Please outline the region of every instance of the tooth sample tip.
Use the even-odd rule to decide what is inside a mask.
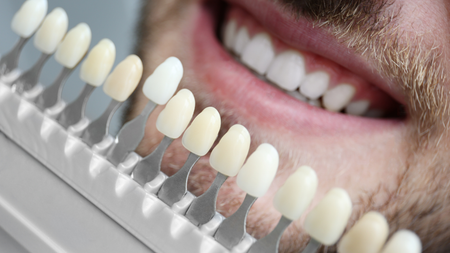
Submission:
[[[182,64],[178,58],[174,57],[169,57],[155,69],[155,70],[146,80],[143,87],[143,91],[144,95],[152,101],[156,103],[161,105],[166,104],[169,99],[173,96],[183,75],[183,68]]]
[[[288,178],[281,188],[277,192],[274,199],[274,206],[282,215],[291,220],[297,220],[310,204],[316,192],[318,183],[317,175],[313,169],[307,166],[302,166]]]
[[[48,6],[47,0],[29,0],[25,1],[19,10],[14,16],[11,25],[12,30],[18,35],[23,38],[29,38],[37,29],[42,22],[47,12]]]
[[[359,116],[364,115],[367,111],[369,109],[370,103],[368,100],[358,100],[360,101],[355,101],[350,103],[346,106],[345,111],[347,114]]]
[[[223,31],[223,36],[224,44],[226,48],[231,49],[233,46],[235,39],[236,34],[237,26],[236,20],[233,19],[228,21]]]
[[[422,247],[420,239],[414,232],[407,230],[398,230],[386,244],[381,253],[418,253],[422,252]]]
[[[249,150],[250,144],[250,135],[247,129],[243,125],[236,124],[231,127],[228,131],[221,139],[212,152],[210,156],[210,163],[213,168],[219,172],[223,174],[231,177],[237,175],[244,162]]]
[[[292,50],[288,50],[280,54],[278,54],[272,62],[268,70],[266,75],[267,79],[271,81],[276,84],[283,89],[290,91],[296,90],[299,86],[305,75],[305,63],[304,58],[301,54],[297,52]]]
[[[131,94],[135,89],[139,82],[141,78],[143,70],[143,66],[141,61],[139,57],[135,55],[130,55],[116,66],[116,67],[106,80],[104,86],[103,85],[104,92],[115,100],[121,102],[125,101]]]
[[[311,99],[315,100],[322,96],[326,91],[329,85],[330,78],[329,74],[323,71],[315,71],[317,72],[310,73],[306,75],[300,86],[300,92],[305,96]]]
[[[305,220],[304,227],[305,231],[314,239],[324,245],[330,246],[336,243],[341,236],[346,226],[352,211],[352,203],[350,198],[345,190],[338,188],[332,188],[326,195],[312,210],[307,216]]]
[[[241,27],[238,31],[234,39],[233,47],[232,47],[234,52],[238,55],[241,55],[244,49],[249,42],[250,41],[250,37],[248,31],[246,27]]]
[[[190,121],[193,115],[195,107],[195,100],[194,96],[190,90],[186,89],[181,89],[175,96],[170,99],[165,107],[161,112],[158,117],[156,122],[156,126],[159,131],[165,135],[173,139],[180,137],[183,132],[186,128]]]
[[[82,63],[80,71],[80,79],[89,84],[96,87],[100,86],[105,80],[107,76],[111,70],[115,60],[116,53],[116,49],[114,44],[111,40],[107,39],[102,39],[97,45],[92,48],[87,57],[85,61]]]
[[[68,27],[68,18],[66,13],[63,9],[58,7],[54,9],[51,13],[46,16],[41,26],[36,33],[35,37],[34,42],[35,47],[45,54],[51,54],[55,52],[58,46],[65,35],[67,31]]]
[[[352,85],[346,84],[340,84],[325,92],[323,96],[323,105],[327,110],[336,112],[340,111],[347,105],[348,105],[351,100],[355,94],[356,90]]]
[[[91,40],[92,36],[90,27],[85,23],[80,23],[75,27],[68,32],[64,39],[59,46],[55,54],[55,58],[57,62],[64,66],[68,68],[74,68],[85,55],[89,47]]]
[[[245,47],[242,53],[241,59],[243,63],[247,65],[247,66],[255,71],[259,74],[264,75],[269,67],[274,58],[275,54],[272,44],[271,39],[269,35],[265,33],[261,33],[254,36],[251,40]]]
[[[237,183],[240,188],[250,195],[256,197],[260,197],[264,195],[270,186],[275,176],[276,172],[278,168],[279,158],[277,150],[271,145],[267,143],[263,143],[250,155],[246,162],[241,169],[237,177]]]
[[[372,211],[365,214],[343,237],[338,245],[338,252],[343,253],[359,253],[363,252],[368,253],[376,253],[380,251],[384,244],[387,238],[389,230],[388,224],[384,216],[377,212]]]

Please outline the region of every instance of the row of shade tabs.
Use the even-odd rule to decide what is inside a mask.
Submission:
[[[124,125],[115,138],[108,135],[108,124],[117,108],[130,96],[140,81],[144,69],[140,58],[132,54],[118,64],[110,74],[115,58],[115,45],[105,38],[92,48],[81,66],[80,77],[86,83],[81,93],[74,102],[67,104],[61,99],[61,92],[66,79],[87,53],[91,40],[91,32],[87,24],[81,23],[68,32],[68,18],[64,9],[56,8],[47,15],[47,0],[27,0],[13,18],[12,28],[21,38],[13,49],[0,60],[0,75],[16,93],[22,94],[69,132],[74,133],[89,147],[103,147],[105,158],[115,166],[120,166],[132,154],[143,138],[147,118],[157,105],[166,105],[157,118],[156,127],[164,136],[158,147],[149,155],[140,159],[134,166],[125,171],[143,187],[164,176],[155,194],[170,207],[186,198],[188,176],[194,164],[212,148],[221,127],[220,113],[213,107],[206,108],[196,116],[189,126],[194,113],[195,103],[194,95],[188,89],[181,89],[174,95],[183,76],[183,66],[177,57],[170,57],[157,67],[144,83],[143,94],[150,100],[138,116]],[[278,152],[271,144],[263,143],[247,158],[250,146],[250,134],[244,126],[236,124],[226,132],[212,151],[209,159],[211,167],[217,171],[217,176],[209,189],[202,195],[193,199],[184,215],[194,224],[201,227],[211,221],[216,214],[216,201],[219,189],[228,177],[237,176],[236,183],[247,195],[238,210],[232,215],[222,221],[213,235],[216,240],[230,250],[239,245],[246,233],[246,217],[254,202],[268,190],[277,172],[279,161]],[[419,238],[412,231],[402,230],[395,233],[385,245],[389,232],[389,227],[385,218],[377,212],[369,212],[364,215],[342,236],[352,212],[352,202],[346,191],[339,188],[333,188],[325,196],[306,216],[302,229],[312,237],[303,252],[317,252],[321,246],[333,246],[341,238],[336,250],[342,253],[411,253],[422,252]],[[307,210],[314,197],[318,183],[315,171],[307,166],[301,166],[291,175],[277,192],[274,198],[274,206],[282,215],[278,224],[269,235],[258,240],[250,246],[248,252],[278,252],[279,239],[287,227]],[[182,135],[182,145],[190,152],[184,166],[168,179],[160,170],[162,158],[169,144]],[[112,98],[110,105],[98,119],[90,122],[84,115],[85,106],[93,90],[103,84],[103,91]],[[21,74],[16,68],[21,48],[35,32],[34,46],[43,54],[33,67]],[[45,62],[53,53],[63,69],[52,85],[44,88],[38,84],[40,71]]]

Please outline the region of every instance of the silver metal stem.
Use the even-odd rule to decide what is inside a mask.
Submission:
[[[79,96],[70,104],[66,106],[63,110],[55,119],[66,129],[70,126],[75,124],[79,122],[84,115],[85,110],[89,97],[96,87],[89,84],[85,84]]]
[[[142,186],[156,178],[161,168],[161,164],[163,156],[166,150],[173,140],[172,138],[165,136],[160,143],[156,149],[150,154],[144,158],[137,164],[133,170],[132,174],[135,181],[142,185]]]
[[[112,117],[119,107],[123,102],[116,101],[113,98],[107,108],[101,116],[94,121],[90,123],[87,127],[83,132],[80,137],[87,145],[91,146],[102,141],[104,137],[108,134],[109,130],[109,125]]]
[[[220,188],[226,180],[229,177],[219,172],[216,176],[212,184],[206,192],[200,196],[194,199],[192,203],[187,211],[186,216],[191,222],[197,226],[203,225],[211,220],[214,216],[216,212],[216,202],[218,193]]]
[[[230,250],[234,247],[241,241],[244,236],[246,232],[246,221],[249,210],[257,199],[258,198],[247,194],[243,202],[237,211],[229,217],[224,220],[220,225],[215,233],[214,237],[217,241]]]
[[[175,203],[181,200],[187,191],[187,183],[189,174],[192,168],[196,163],[199,159],[201,157],[193,153],[190,153],[185,163],[181,169],[176,173],[167,179],[166,179],[157,195],[164,202],[171,207]]]
[[[249,253],[278,253],[279,242],[282,235],[286,228],[291,224],[292,220],[286,218],[286,217],[282,216],[279,221],[277,225],[271,233],[265,237],[259,240],[253,244],[248,252]]]
[[[61,99],[61,95],[63,86],[66,81],[72,72],[74,70],[64,67],[61,71],[60,73],[53,83],[48,87],[40,94],[36,97],[35,102],[36,106],[42,110],[44,110],[53,106]]]
[[[311,238],[308,244],[304,250],[303,249],[302,253],[316,253],[322,245],[321,243],[312,238]]]
[[[117,136],[115,142],[107,154],[106,157],[112,164],[116,166],[125,159],[129,152],[134,151],[142,140],[144,136],[145,128],[147,120],[151,112],[155,109],[156,105],[153,101],[149,101],[139,116],[128,122],[122,127]]]
[[[26,38],[20,37],[19,41],[17,42],[11,50],[0,59],[0,76],[3,76],[8,74],[17,68],[21,50],[30,37]]]
[[[39,76],[40,78],[41,71],[45,63],[50,57],[51,55],[43,53],[42,53],[40,57],[36,63],[28,70],[19,76],[16,80],[12,82],[16,87],[16,91],[20,94],[31,89],[36,86],[36,85],[39,81]]]

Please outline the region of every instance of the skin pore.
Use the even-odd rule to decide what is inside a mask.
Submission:
[[[278,105],[260,91],[252,74],[229,56],[222,47],[214,33],[221,18],[217,16],[226,5],[219,1],[172,0],[168,1],[143,1],[137,51],[144,63],[144,81],[167,56],[179,57],[186,71],[179,88],[189,88],[195,95],[197,113],[208,106],[214,106],[221,114],[223,123],[219,138],[234,124],[238,123],[247,127],[252,137],[251,153],[261,142],[273,143],[280,155],[280,167],[274,182],[266,195],[258,200],[250,212],[247,225],[248,232],[257,238],[264,236],[276,225],[280,215],[271,204],[276,191],[293,171],[305,163],[316,170],[319,180],[319,188],[312,207],[333,187],[341,187],[347,190],[352,198],[354,209],[348,228],[364,213],[371,210],[381,211],[389,221],[391,233],[403,228],[416,232],[421,238],[424,252],[450,252],[449,184],[450,180],[449,163],[448,109],[449,80],[445,77],[450,70],[448,65],[450,4],[446,1],[404,0],[343,0],[339,1],[321,0],[277,0],[228,1],[228,5],[239,5],[272,34],[283,39],[283,35],[275,24],[283,24],[304,31],[305,39],[331,44],[336,52],[343,52],[365,66],[355,74],[380,85],[405,107],[406,119],[393,120],[379,119],[363,119],[315,110],[319,116],[351,122],[361,126],[357,131],[348,131],[343,127],[327,126],[302,116],[290,120],[276,111]],[[237,186],[234,178],[229,178],[219,193],[218,211],[225,216],[232,214],[243,200],[244,194]],[[198,196],[208,188],[215,176],[206,155],[195,166],[189,179],[189,190]],[[297,252],[306,245],[308,237],[301,229],[304,220],[300,219],[288,228],[281,241],[280,252]],[[163,160],[163,172],[171,176],[182,166],[188,153],[176,139],[168,150]],[[154,127],[160,107],[149,118],[145,137],[138,150],[143,155],[150,153],[163,137]],[[148,102],[138,87],[126,119],[134,118]],[[254,101],[267,101],[274,110],[265,112],[262,116],[255,112]],[[247,86],[239,90],[227,89],[226,82],[241,82]],[[252,94],[238,104],[230,100],[229,96],[238,96],[243,92]],[[319,55],[334,60],[333,52],[316,50]],[[198,46],[203,43],[213,44],[214,54]],[[337,59],[337,63],[352,70],[352,63]],[[367,120],[380,127],[364,127]],[[224,85],[214,85],[220,78],[225,79]],[[335,248],[329,246],[324,252],[335,252]],[[276,22],[268,21],[271,13]],[[220,71],[215,73],[215,66],[219,66]],[[208,15],[200,14],[209,9]],[[206,35],[205,29],[213,36]]]

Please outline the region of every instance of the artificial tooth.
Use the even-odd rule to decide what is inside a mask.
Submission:
[[[389,227],[387,222],[384,216],[377,212],[372,211],[367,213],[344,235],[338,245],[338,252],[343,253],[378,253],[381,249],[386,241],[389,231]]]
[[[237,24],[235,20],[234,19],[228,21],[224,29],[223,37],[224,39],[224,44],[226,48],[231,49],[233,49],[232,48],[234,44],[236,33],[237,28]]]
[[[398,230],[386,244],[381,253],[418,253],[422,252],[422,247],[420,239],[414,232],[407,230]]]
[[[247,129],[241,125],[237,124],[232,126],[215,147],[212,152],[210,156],[210,163],[213,168],[219,172],[227,176],[236,176],[243,164],[247,156],[249,150],[250,144],[250,135]]]
[[[68,32],[64,39],[59,46],[55,54],[55,58],[57,62],[64,66],[68,68],[74,68],[85,55],[89,47],[91,40],[91,30],[86,23],[80,23],[75,27]]]
[[[179,59],[175,57],[168,57],[163,63],[158,66],[155,70],[147,79],[144,84],[143,89],[143,93],[152,101],[156,103],[161,105],[166,104],[169,99],[173,96],[183,75],[183,67]]]
[[[307,102],[308,102],[308,99],[300,93],[297,91],[287,91],[287,95],[288,94],[293,97],[300,101]]]
[[[272,44],[271,39],[269,35],[265,33],[261,33],[256,35],[255,35],[245,47],[242,53],[241,58],[242,62],[259,74],[264,75],[269,67],[274,58],[275,54]]]
[[[36,33],[35,37],[34,42],[35,47],[45,54],[53,54],[56,50],[61,41],[65,35],[67,31],[68,27],[68,18],[66,13],[63,9],[58,7],[54,9],[51,13],[46,16],[41,26]]]
[[[345,190],[338,188],[333,188],[326,195],[312,210],[307,216],[304,223],[304,230],[315,240],[326,246],[330,246],[336,243],[341,236],[346,226],[352,211],[352,203],[350,198]]]
[[[306,75],[302,82],[300,86],[300,92],[307,97],[311,99],[315,100],[322,96],[326,91],[328,89],[330,78],[329,74],[323,71],[315,71],[317,72],[310,73]]]
[[[345,111],[347,114],[359,116],[363,115],[368,111],[370,104],[371,103],[367,100],[358,100],[360,101],[355,101],[350,103],[346,106]]]
[[[210,149],[217,137],[221,124],[221,120],[219,112],[215,108],[211,107],[207,107],[195,118],[191,124],[186,130],[183,136],[182,141],[183,146],[192,153],[193,153],[199,156],[204,156]]]
[[[12,30],[22,38],[29,38],[37,29],[46,15],[48,6],[47,0],[29,0],[24,2],[24,3],[19,10],[14,16],[11,25]]]
[[[104,92],[115,100],[121,102],[125,101],[129,97],[136,87],[140,80],[142,75],[143,69],[142,62],[138,56],[134,55],[130,55],[124,60],[118,64],[112,73],[108,76],[106,80],[103,88]]]
[[[327,110],[336,112],[340,111],[347,106],[355,94],[356,90],[352,85],[346,84],[340,84],[327,91],[324,94],[322,99],[323,105]]]
[[[308,100],[308,104],[312,105],[313,106],[321,108],[319,107],[321,107],[321,103],[320,100]]]
[[[254,197],[260,197],[264,195],[270,186],[275,176],[278,167],[279,159],[278,152],[271,144],[265,143],[259,146],[249,157],[246,162],[241,169],[237,177],[236,181],[239,187],[243,190],[248,194]]]
[[[304,58],[301,54],[293,50],[289,50],[282,53],[278,54],[272,62],[266,74],[266,78],[285,90],[292,91],[296,90],[300,85],[305,76],[305,62]]]
[[[80,78],[85,82],[93,86],[97,87],[103,84],[113,65],[115,60],[116,51],[114,43],[108,39],[102,39],[97,45],[92,48],[87,57],[85,61],[82,63],[80,71]]]
[[[250,40],[250,36],[246,27],[242,26],[238,31],[234,39],[233,47],[233,51],[238,55],[241,55],[244,49],[249,42]]]

